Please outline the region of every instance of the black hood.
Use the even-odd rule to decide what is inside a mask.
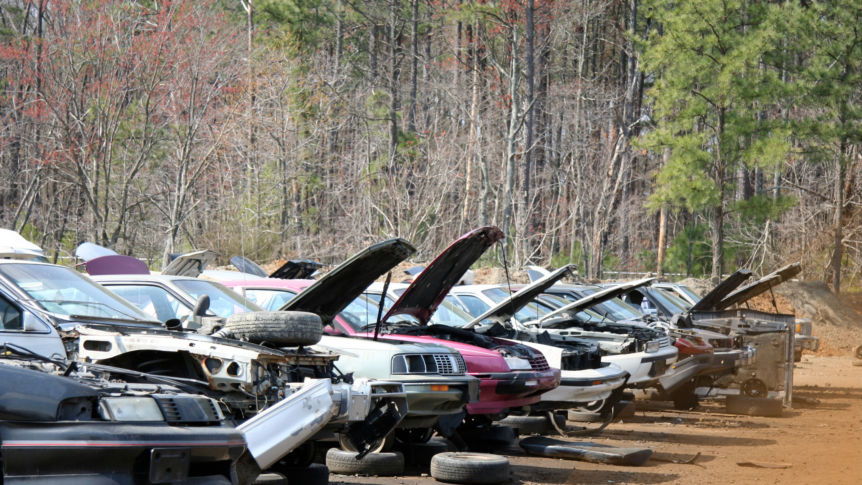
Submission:
[[[801,271],[801,265],[798,263],[792,263],[730,294],[713,307],[715,311],[722,311],[734,305],[743,303],[798,275]]]
[[[747,280],[753,273],[747,269],[742,269],[735,272],[723,281],[704,297],[690,308],[689,312],[702,311],[709,311],[714,310],[719,303]]]
[[[303,311],[317,314],[325,326],[351,302],[358,297],[378,278],[414,254],[417,250],[407,241],[400,238],[394,238],[373,245],[358,253],[322,277],[283,306],[280,311]]]

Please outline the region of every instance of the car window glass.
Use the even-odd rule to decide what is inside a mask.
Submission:
[[[190,317],[192,310],[164,288],[151,285],[114,285],[106,284],[109,289],[152,317],[164,322],[174,318],[184,322]]]
[[[210,304],[209,311],[220,317],[226,318],[238,313],[260,311],[264,311],[264,309],[247,299],[218,283],[205,280],[189,280],[182,279],[178,280],[173,280],[173,284],[190,295],[194,300],[198,300],[204,294],[208,295],[210,299]]]
[[[457,298],[452,295],[447,295],[444,300],[445,301],[450,303],[450,304],[455,306],[464,312],[468,315],[472,316],[469,311]]]
[[[55,314],[67,316],[75,315],[128,320],[142,320],[148,323],[153,323],[151,317],[118,296],[86,277],[66,267],[42,264],[21,264],[13,263],[0,265],[0,273],[39,304],[47,311]]]
[[[681,286],[677,289],[682,292],[683,292],[691,298],[695,303],[700,301],[702,299],[699,295],[689,288],[685,286]]]
[[[445,299],[438,307],[436,311],[431,318],[430,323],[435,324],[441,324],[450,326],[461,327],[473,320],[472,316],[454,304],[449,299]]]
[[[9,331],[19,331],[23,329],[21,314],[15,307],[4,298],[0,297],[0,330]]]
[[[296,293],[285,290],[261,289],[245,289],[245,297],[265,309],[271,311],[277,311],[282,307],[296,295]]]
[[[490,309],[490,306],[481,300],[477,297],[470,295],[459,295],[458,297],[461,302],[466,306],[469,312],[473,317],[477,317],[483,314]]]

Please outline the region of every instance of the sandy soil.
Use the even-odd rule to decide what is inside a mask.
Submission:
[[[724,406],[716,402],[706,403],[696,412],[678,413],[661,403],[645,403],[640,406],[635,418],[613,425],[594,442],[622,447],[647,447],[655,451],[647,466],[632,468],[544,458],[509,455],[513,472],[509,484],[571,484],[778,484],[787,485],[816,483],[845,484],[862,484],[862,367],[853,367],[850,357],[823,357],[806,355],[796,367],[796,395],[820,399],[821,403],[814,407],[798,405],[785,411],[782,418],[739,417],[723,415]],[[429,485],[437,482],[428,476],[428,468],[406,469],[405,476],[392,478],[331,476],[331,483],[348,484]],[[744,468],[736,464],[744,460],[793,464],[789,469]],[[698,451],[701,455],[697,462],[703,466],[671,463],[692,458]]]

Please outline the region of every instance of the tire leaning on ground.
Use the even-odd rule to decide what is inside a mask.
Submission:
[[[730,395],[726,399],[725,404],[727,413],[741,415],[771,417],[781,417],[783,409],[783,403],[780,399],[758,398],[742,396]]]
[[[245,338],[252,343],[268,342],[279,346],[292,346],[313,345],[319,342],[322,336],[322,324],[320,318],[316,315],[304,312],[286,312],[248,312],[235,314],[227,319],[226,325],[237,339]]]
[[[854,349],[854,354],[857,360],[858,359],[862,359],[862,345],[858,346]]]
[[[431,476],[437,480],[443,482],[463,484],[492,484],[499,483],[509,480],[509,463],[506,458],[494,455],[474,453],[442,453],[434,456],[431,461],[430,470]]]
[[[327,452],[326,459],[326,463],[331,473],[350,475],[360,474],[362,475],[395,476],[403,474],[405,461],[401,452],[375,453],[369,453],[360,460],[356,459],[357,453],[353,452],[346,452],[336,448],[332,448]]]
[[[291,483],[305,485],[328,485],[330,472],[329,467],[319,464],[313,463],[306,467],[299,467],[279,470],[287,479]],[[283,485],[274,483],[271,485]]]

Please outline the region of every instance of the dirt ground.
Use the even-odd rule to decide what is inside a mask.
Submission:
[[[509,455],[512,473],[509,483],[530,485],[573,484],[778,484],[787,485],[817,483],[838,484],[862,484],[862,367],[853,367],[851,357],[823,357],[806,355],[795,371],[795,395],[820,399],[820,404],[815,406],[796,405],[793,409],[785,409],[782,418],[739,417],[723,415],[724,405],[713,402],[704,404],[696,412],[678,413],[662,403],[644,403],[633,418],[611,426],[594,442],[621,447],[647,447],[655,452],[644,467],[622,467],[546,458]],[[408,468],[404,476],[386,478],[331,475],[330,483],[344,484],[429,485],[437,482],[429,476],[428,468]],[[736,463],[744,460],[792,464],[788,469],[742,468]],[[672,463],[689,459],[701,452],[697,465]],[[587,441],[573,438],[566,441]]]

